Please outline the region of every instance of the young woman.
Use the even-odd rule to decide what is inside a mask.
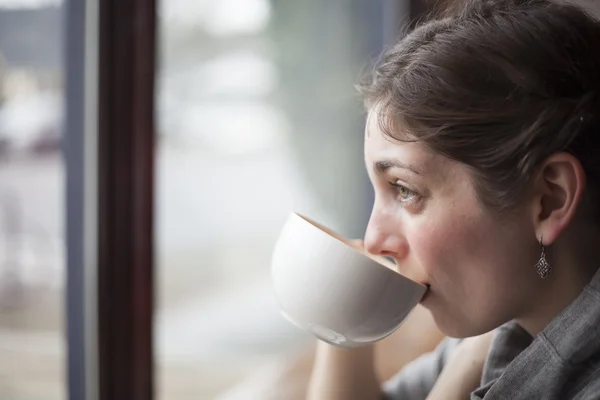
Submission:
[[[600,24],[580,9],[559,0],[476,0],[463,3],[439,18],[421,25],[386,52],[381,62],[361,87],[368,113],[365,137],[365,161],[375,192],[375,200],[364,243],[367,251],[394,259],[400,272],[430,286],[421,304],[430,311],[439,328],[449,337],[437,350],[414,361],[388,382],[380,383],[373,370],[373,349],[340,350],[320,342],[309,390],[310,399],[467,399],[600,399],[600,157]]]

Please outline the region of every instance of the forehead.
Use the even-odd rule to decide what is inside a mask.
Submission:
[[[467,167],[440,154],[433,151],[424,144],[420,142],[401,141],[385,135],[380,128],[377,119],[377,115],[372,111],[368,115],[365,130],[365,138],[364,153],[366,167],[370,175],[374,174],[377,162],[397,161],[419,171],[421,177],[438,186],[441,190],[446,191],[441,187],[464,188],[472,185],[472,175]]]
[[[442,156],[438,155],[421,143],[412,141],[401,141],[390,137],[383,133],[379,125],[377,111],[372,111],[368,113],[365,131],[365,161],[370,164],[389,159],[396,160],[409,164],[421,164],[418,170],[426,173],[426,169],[431,169],[443,162]],[[370,168],[369,164],[366,168]]]

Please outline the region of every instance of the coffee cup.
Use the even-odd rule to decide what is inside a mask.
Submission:
[[[383,339],[399,328],[408,315],[416,306],[425,294],[427,287],[397,272],[395,264],[385,258],[369,254],[365,249],[328,228],[298,213],[292,213],[287,220],[274,247],[271,266],[272,284],[283,316],[295,325],[327,343],[342,348],[355,348],[371,344]]]

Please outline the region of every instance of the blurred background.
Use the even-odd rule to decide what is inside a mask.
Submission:
[[[63,296],[65,283],[64,202],[64,170],[60,145],[62,133],[63,109],[63,26],[61,9],[58,2],[46,1],[0,1],[0,399],[62,399],[66,398],[64,368],[65,358]]]
[[[159,40],[156,102],[157,136],[156,205],[157,299],[155,335],[157,399],[193,399],[234,398],[234,389],[258,372],[311,346],[315,342],[281,317],[269,283],[269,264],[272,247],[288,213],[299,210],[351,237],[362,236],[372,198],[362,163],[363,110],[353,87],[360,72],[382,48],[384,17],[370,2],[341,0],[296,2],[277,0],[164,0],[158,3]],[[62,156],[64,77],[63,73],[64,5],[60,0],[0,0],[0,400],[66,399],[64,298],[65,284],[65,169]]]

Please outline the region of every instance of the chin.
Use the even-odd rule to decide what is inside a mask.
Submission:
[[[466,318],[465,316],[459,313],[453,313],[443,309],[433,309],[429,308],[432,314],[434,320],[439,330],[446,336],[461,339],[481,335],[494,329],[501,325],[492,321],[478,321]]]
[[[470,337],[477,336],[486,332],[475,329],[469,326],[455,324],[446,324],[440,323],[435,319],[436,324],[442,333],[447,337],[461,339]]]

